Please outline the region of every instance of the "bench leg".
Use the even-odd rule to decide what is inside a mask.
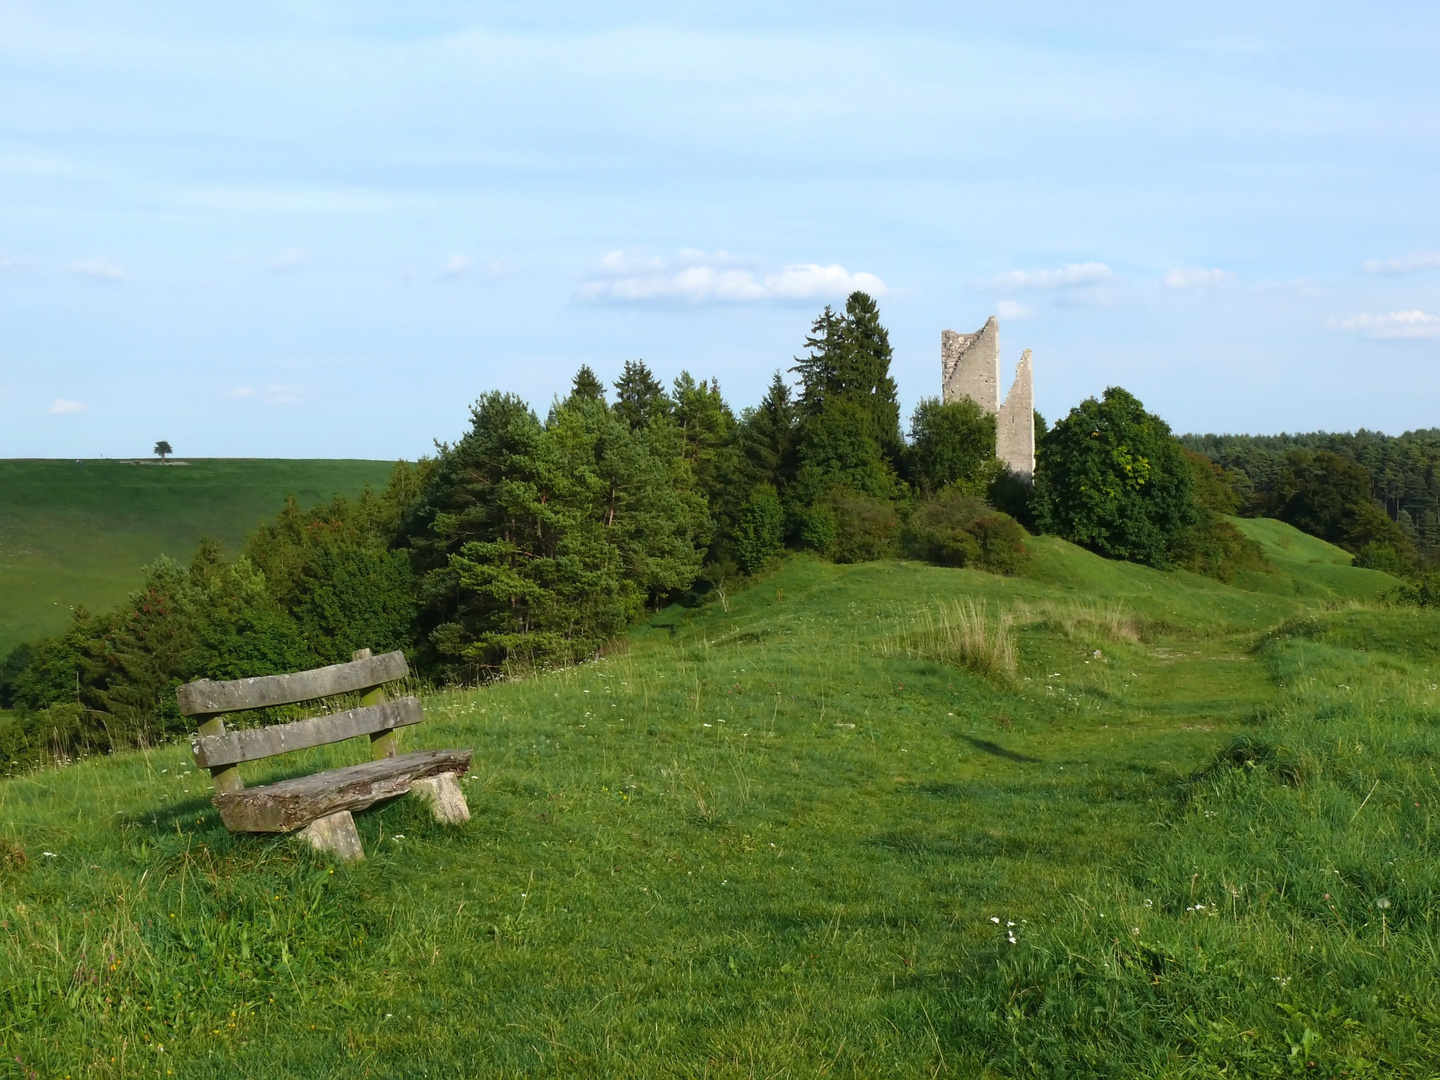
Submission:
[[[315,849],[332,855],[343,862],[357,862],[364,859],[363,849],[351,812],[346,810],[314,820],[296,834],[307,840]]]
[[[455,772],[444,772],[432,777],[415,780],[411,788],[412,792],[429,803],[436,820],[448,824],[459,824],[470,820],[469,809]]]

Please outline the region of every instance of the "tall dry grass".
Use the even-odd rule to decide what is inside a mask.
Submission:
[[[895,632],[881,640],[882,656],[902,655],[956,665],[1003,684],[1013,681],[1017,670],[1016,646],[1013,633],[1014,615],[1003,609],[991,611],[986,603],[965,598],[947,604],[938,602],[902,618]]]
[[[1027,609],[1020,616],[1024,623],[1045,625],[1070,637],[1100,636],[1115,641],[1140,642],[1147,626],[1146,620],[1117,600],[1076,600],[1048,601]]]

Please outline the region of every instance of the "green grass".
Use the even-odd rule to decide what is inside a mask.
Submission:
[[[73,606],[84,606],[97,613],[114,606],[141,584],[143,567],[162,555],[187,560],[203,537],[217,540],[232,553],[259,522],[277,513],[291,492],[306,506],[337,493],[355,496],[366,485],[383,486],[392,463],[358,460],[196,459],[182,465],[132,464],[109,460],[0,460],[0,657],[21,641],[65,629]]]
[[[839,567],[798,557],[721,607],[658,613],[606,660],[475,691],[435,694],[410,746],[474,746],[468,826],[441,828],[408,799],[358,816],[368,861],[336,869],[288,840],[227,835],[182,747],[166,747],[15,778],[0,791],[0,1075],[237,1077],[664,1076],[1435,1076],[1440,1067],[1438,671],[1439,616],[1332,599],[1371,589],[1364,572],[1329,562],[1320,601],[1106,562],[1057,541],[1036,540],[1034,574],[1018,580],[896,562]],[[935,628],[961,604],[1014,645],[1014,674],[980,650],[946,646]],[[364,757],[364,745],[344,745],[251,771],[249,782]]]
[[[1344,601],[1377,599],[1399,583],[1384,572],[1351,567],[1352,556],[1347,552],[1274,519],[1228,518],[1243,534],[1261,544],[1271,565],[1269,572],[1243,571],[1237,575],[1237,584],[1244,588],[1306,598]]]

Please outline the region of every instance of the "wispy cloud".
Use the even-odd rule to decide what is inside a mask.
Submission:
[[[1269,45],[1262,39],[1246,36],[1191,39],[1185,43],[1186,47],[1195,51],[1217,56],[1239,57],[1259,55],[1269,51]]]
[[[56,398],[46,411],[51,415],[60,415],[78,413],[89,407],[84,403]]]
[[[1033,317],[1035,313],[1033,309],[1021,303],[1011,300],[1001,300],[996,306],[996,315],[999,320],[1021,320]]]
[[[274,272],[282,272],[296,269],[305,264],[308,259],[308,253],[304,248],[292,247],[279,252],[268,264],[268,269]]]
[[[69,272],[76,275],[104,281],[119,282],[125,280],[125,273],[122,268],[110,260],[100,257],[94,257],[71,262],[68,267]]]
[[[1399,275],[1423,270],[1440,268],[1440,251],[1423,251],[1388,260],[1369,260],[1362,264],[1366,273],[1384,275]]]
[[[1013,270],[1000,275],[989,283],[991,288],[1009,290],[1053,291],[1078,288],[1091,287],[1112,281],[1115,277],[1113,270],[1104,263],[1090,262],[1067,264],[1058,268],[1027,271],[1023,270]]]
[[[1166,288],[1177,290],[1204,288],[1218,285],[1233,278],[1234,274],[1217,268],[1209,269],[1187,268],[1189,269],[1174,269],[1164,275],[1162,282]]]
[[[733,256],[723,251],[712,254],[686,249],[673,258],[637,257],[616,251],[607,255],[589,278],[580,285],[578,296],[582,301],[601,304],[680,303],[715,305],[840,299],[857,289],[878,297],[889,291],[881,278],[863,271],[851,272],[841,265],[795,264],[767,273],[754,260]]]
[[[1397,311],[1386,314],[1375,315],[1362,313],[1331,324],[1343,330],[1362,333],[1371,338],[1380,339],[1407,339],[1440,337],[1440,316],[1432,315],[1417,309],[1408,311]]]
[[[440,272],[440,276],[446,278],[457,277],[465,274],[473,268],[474,260],[467,256],[457,254],[450,257],[443,265]]]
[[[302,403],[305,398],[294,388],[279,383],[258,390],[250,387],[235,387],[226,392],[228,397],[239,400],[255,400],[268,405],[288,405]]]
[[[0,255],[0,271],[10,271],[30,268],[35,264],[35,260],[25,256],[12,256]]]

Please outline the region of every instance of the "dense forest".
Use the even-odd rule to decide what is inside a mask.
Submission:
[[[417,463],[397,463],[385,489],[305,508],[292,500],[233,554],[203,543],[187,566],[160,559],[125,606],[101,615],[79,610],[65,634],[19,646],[0,665],[0,705],[14,714],[0,729],[0,759],[9,771],[87,753],[155,743],[185,734],[173,688],[196,677],[238,678],[343,661],[357,648],[404,649],[424,678],[437,683],[474,683],[586,659],[623,633],[647,608],[704,602],[793,550],[844,563],[900,556],[1006,574],[1024,569],[1027,533],[1051,532],[1106,556],[1231,579],[1238,568],[1263,566],[1258,550],[1223,515],[1270,512],[1348,547],[1370,565],[1408,571],[1437,538],[1430,462],[1439,443],[1325,435],[1316,442],[1175,437],[1167,425],[1120,387],[1081,403],[1051,428],[1038,415],[1036,477],[1013,477],[995,458],[995,420],[969,401],[921,400],[903,431],[888,337],[873,298],[855,292],[843,308],[820,313],[787,377],[778,370],[760,403],[736,413],[715,382],[682,373],[667,389],[642,361],[629,361],[610,389],[585,366],[543,417],[513,394],[485,392],[473,406],[469,431]]]
[[[1353,433],[1284,434],[1273,436],[1225,435],[1183,435],[1180,442],[1189,450],[1203,455],[1234,476],[1242,514],[1277,517],[1354,552],[1362,563],[1397,572],[1432,567],[1440,553],[1440,429],[1425,429],[1394,436],[1363,430]]]

